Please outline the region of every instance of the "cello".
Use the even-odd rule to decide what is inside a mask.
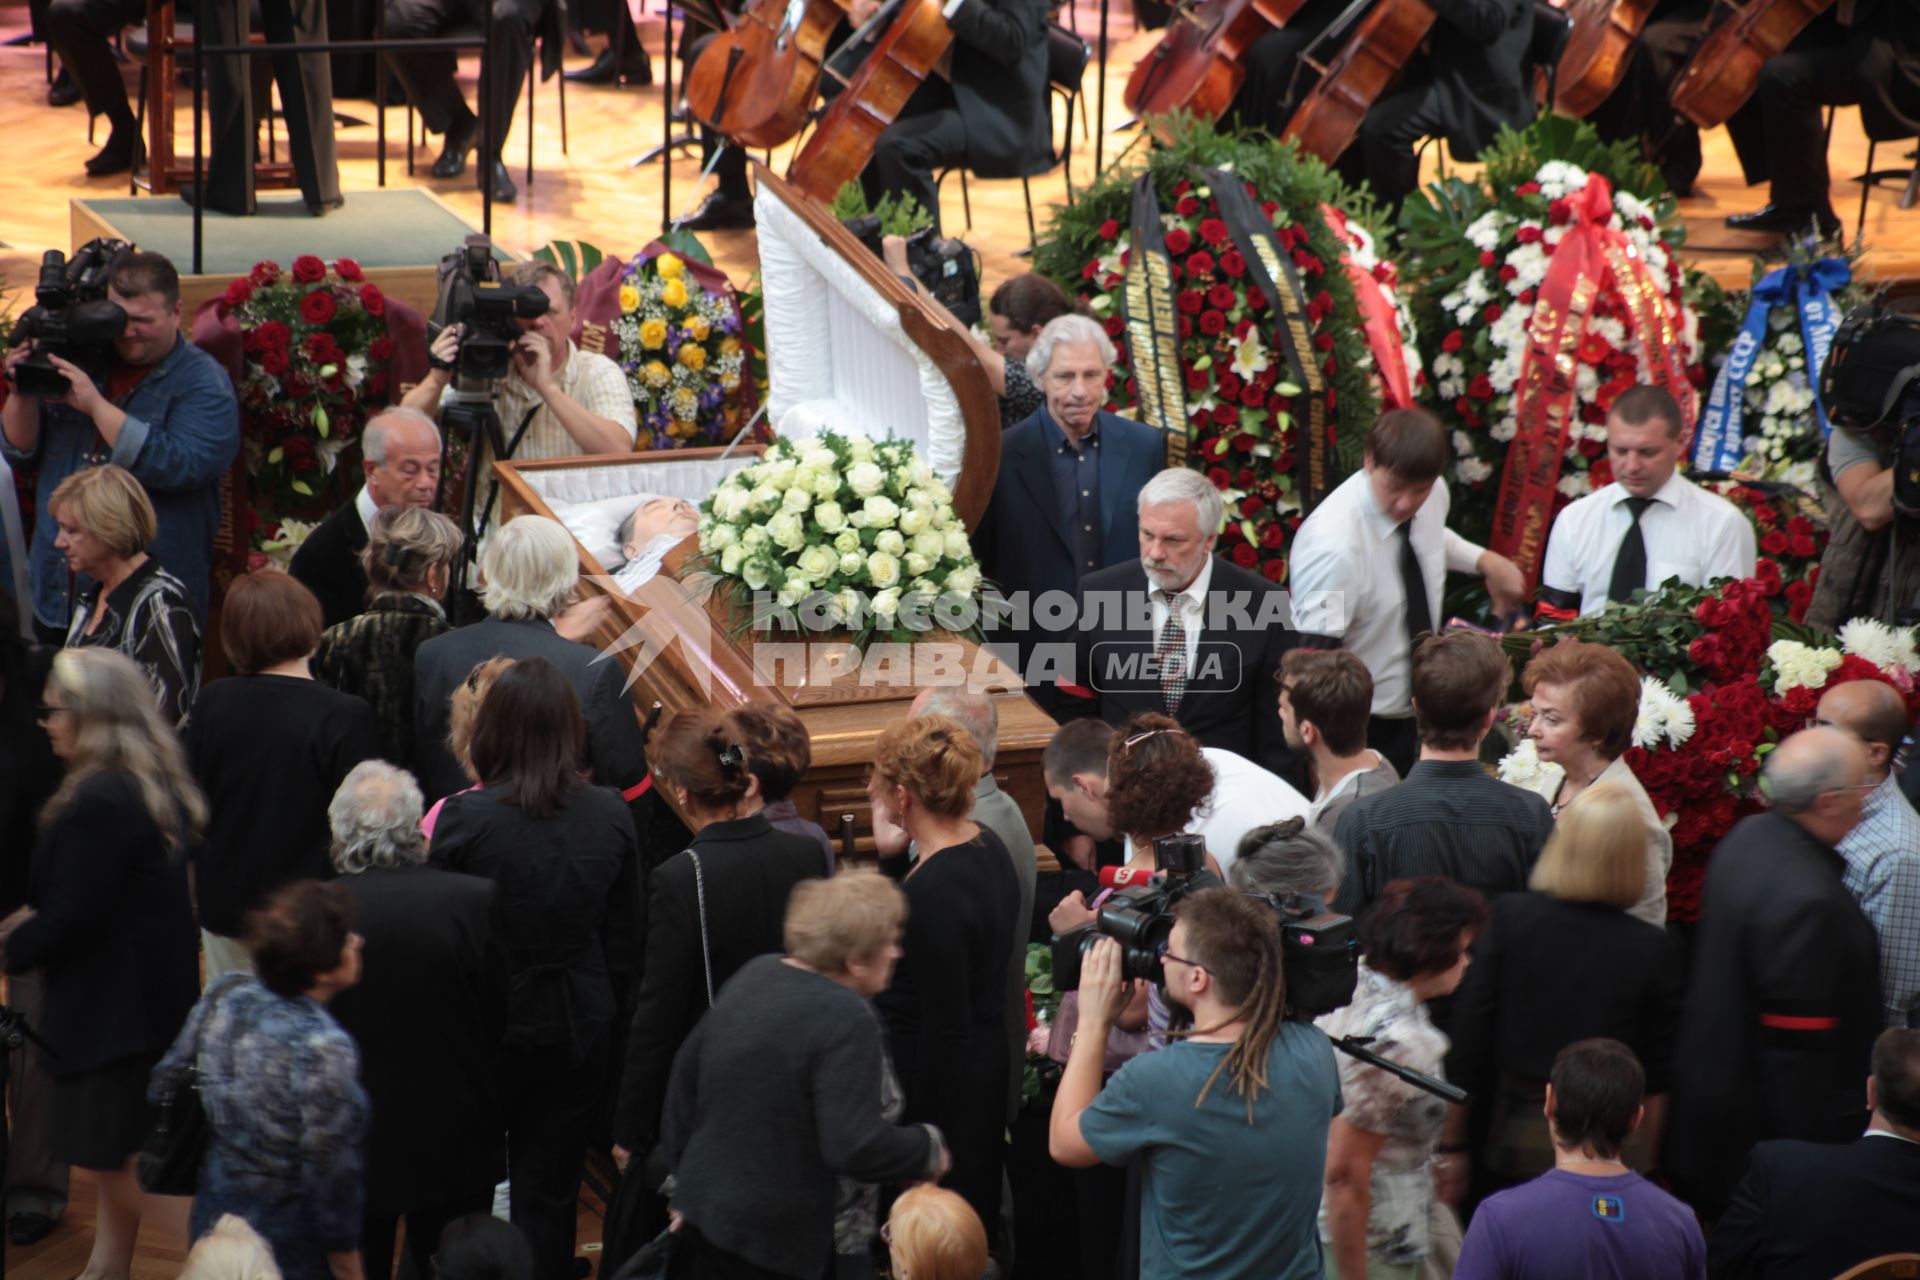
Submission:
[[[1555,99],[1551,106],[1561,113],[1582,119],[1600,106],[1620,84],[1631,62],[1634,45],[1658,0],[1568,0],[1563,9],[1573,24],[1558,66]]]
[[[1763,64],[1783,52],[1804,29],[1832,5],[1832,0],[1750,0],[1743,6],[1722,17],[1699,44],[1671,89],[1670,100],[1676,110],[1704,130],[1724,123],[1753,96]]]
[[[914,92],[943,61],[954,35],[943,14],[940,0],[899,0],[899,5],[868,55],[833,101],[788,167],[787,182],[823,203],[831,203],[844,184],[857,178],[870,160],[881,134],[893,123]]]
[[[1237,95],[1245,78],[1243,61],[1246,50],[1266,31],[1283,26],[1304,6],[1305,0],[1201,0],[1196,4],[1181,4],[1152,53],[1137,63],[1124,92],[1124,104],[1135,117],[1145,119],[1184,110],[1208,121],[1223,117]]]
[[[1282,136],[1295,142],[1302,153],[1314,155],[1330,165],[1354,142],[1370,108],[1392,88],[1405,66],[1420,47],[1438,16],[1425,0],[1378,0],[1361,16],[1355,17],[1371,0],[1357,0],[1328,30],[1326,38],[1351,30],[1339,52],[1323,66],[1303,57],[1301,62],[1319,72],[1319,80],[1297,105]]]
[[[785,142],[797,134],[808,118],[819,82],[829,39],[845,14],[837,0],[751,0],[732,28],[714,36],[689,70],[684,92],[693,117],[738,143],[767,149]]]

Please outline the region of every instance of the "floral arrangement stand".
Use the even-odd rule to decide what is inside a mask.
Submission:
[[[1349,190],[1319,162],[1260,135],[1235,133],[1184,117],[1155,127],[1166,140],[1130,167],[1115,166],[1069,207],[1056,208],[1050,235],[1035,254],[1035,266],[1088,306],[1120,350],[1107,407],[1169,430],[1169,456],[1203,472],[1221,489],[1230,509],[1220,553],[1276,582],[1285,580],[1287,544],[1309,505],[1359,463],[1359,447],[1381,404],[1404,403],[1423,381],[1395,271],[1374,249],[1381,233],[1367,200]]]
[[[502,483],[502,515],[553,514],[559,499],[643,492],[681,497],[704,506],[702,542],[724,523],[737,530],[734,542],[705,554],[692,537],[667,554],[661,573],[636,590],[624,591],[584,545],[579,547],[583,595],[606,597],[610,604],[593,642],[628,668],[638,712],[776,701],[793,707],[810,728],[813,763],[794,795],[802,813],[838,833],[843,815],[852,815],[859,849],[871,852],[872,825],[864,788],[878,736],[907,715],[910,701],[927,685],[957,680],[994,695],[1001,725],[995,775],[1038,831],[1046,799],[1038,761],[1056,726],[985,649],[937,625],[905,642],[891,641],[892,628],[860,634],[842,625],[815,632],[760,632],[743,627],[737,588],[748,589],[745,530],[762,528],[753,549],[769,571],[756,564],[751,580],[772,588],[776,600],[802,559],[825,570],[819,548],[853,529],[862,542],[858,571],[841,570],[848,552],[833,551],[831,572],[809,582],[841,592],[858,579],[865,605],[891,588],[904,601],[917,577],[957,592],[977,584],[978,572],[952,509],[930,508],[926,527],[904,533],[903,517],[919,509],[904,486],[889,500],[898,509],[884,529],[870,518],[856,528],[849,517],[878,509],[852,493],[855,479],[865,488],[870,478],[857,461],[816,478],[832,481],[849,524],[828,536],[817,490],[804,516],[786,508],[793,475],[769,508],[752,496],[772,484],[745,486],[749,507],[727,523],[714,515],[722,496],[742,490],[732,477],[761,471],[770,451],[757,445],[731,451],[707,448],[494,465]],[[910,557],[927,556],[926,573],[904,576]],[[896,476],[891,468],[885,481],[922,482],[919,472]],[[779,542],[764,528],[784,513],[795,518],[778,523]],[[939,557],[928,541],[916,552],[914,540],[937,533]],[[743,552],[727,572],[727,548]]]
[[[1809,724],[1822,691],[1855,679],[1881,679],[1902,692],[1911,715],[1920,712],[1920,663],[1914,633],[1869,620],[1853,620],[1829,637],[1790,622],[1779,565],[1763,558],[1761,576],[1698,588],[1670,583],[1658,591],[1637,593],[1634,601],[1540,632],[1509,635],[1504,642],[1519,661],[1569,635],[1610,646],[1645,672],[1633,741],[1625,757],[1669,829],[1675,850],[1668,883],[1669,918],[1686,923],[1697,918],[1703,872],[1714,847],[1739,818],[1759,809],[1758,776],[1766,756],[1781,739]],[[1559,788],[1559,766],[1542,762],[1525,738],[1499,766],[1504,779],[1548,794]],[[1509,709],[1509,728],[1522,736],[1529,710],[1523,705]]]

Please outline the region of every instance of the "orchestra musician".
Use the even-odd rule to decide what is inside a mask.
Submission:
[[[680,225],[688,230],[703,231],[750,228],[754,226],[752,194],[747,175],[747,153],[744,147],[727,139],[703,122],[699,127],[703,169],[710,163],[717,183],[714,189]],[[681,41],[684,73],[689,76],[693,65],[719,31],[715,28],[696,27],[690,20]],[[717,161],[713,159],[716,148],[724,148]]]
[[[1281,26],[1262,34],[1249,46],[1243,58],[1244,79],[1230,112],[1245,127],[1262,127],[1277,138],[1285,130],[1291,110],[1293,82],[1300,56],[1347,8],[1348,0],[1308,0]]]
[[[948,76],[929,75],[879,138],[861,181],[870,205],[887,195],[912,194],[939,225],[939,205],[935,174],[960,163],[982,178],[1026,177],[1045,171],[1052,163],[1047,78],[1047,0],[953,0],[942,8],[954,36]],[[858,29],[881,8],[877,0],[853,0],[848,14]]]
[[[1671,88],[1702,36],[1712,0],[1657,0],[1634,44],[1629,62],[1614,92],[1586,117],[1605,141],[1638,142],[1648,160],[1660,167],[1669,188],[1680,196],[1691,195],[1702,161],[1698,128],[1674,110],[1669,97]]]
[[[1920,133],[1920,5],[1911,0],[1837,0],[1835,6],[1808,25],[1785,53],[1766,61],[1751,99],[1727,123],[1749,185],[1770,181],[1770,202],[1754,212],[1729,216],[1726,225],[1737,230],[1789,234],[1815,223],[1823,235],[1838,232],[1839,224],[1829,198],[1829,179],[1821,106],[1858,104],[1868,137],[1878,140],[1911,138]]]

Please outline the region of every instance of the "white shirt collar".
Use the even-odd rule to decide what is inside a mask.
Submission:
[[[370,486],[363,485],[355,501],[356,509],[361,518],[364,527],[370,532],[372,522],[377,515],[379,509],[370,491]]]
[[[1174,594],[1193,603],[1183,607],[1190,612],[1194,605],[1204,605],[1215,557],[1210,552],[1204,559],[1200,570],[1191,583],[1180,591]]]
[[[1869,1137],[1876,1136],[1904,1142],[1914,1145],[1920,1146],[1920,1142],[1889,1130],[1873,1127],[1869,1127],[1865,1132],[1864,1136]]]
[[[1694,485],[1677,469],[1653,496],[1653,501],[1677,510],[1686,502]],[[1631,496],[1617,480],[1612,486],[1616,491],[1612,505],[1622,504]]]

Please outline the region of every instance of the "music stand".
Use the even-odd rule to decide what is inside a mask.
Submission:
[[[701,139],[693,132],[678,134],[674,133],[674,65],[676,58],[674,43],[674,0],[667,0],[663,5],[665,24],[665,43],[663,47],[663,130],[661,143],[629,162],[628,168],[637,168],[657,160],[662,164],[662,232],[670,231],[674,224],[672,198],[672,162],[674,153],[698,145]],[[683,0],[691,16],[697,16],[715,31],[727,31],[731,25],[719,7],[702,0]]]

